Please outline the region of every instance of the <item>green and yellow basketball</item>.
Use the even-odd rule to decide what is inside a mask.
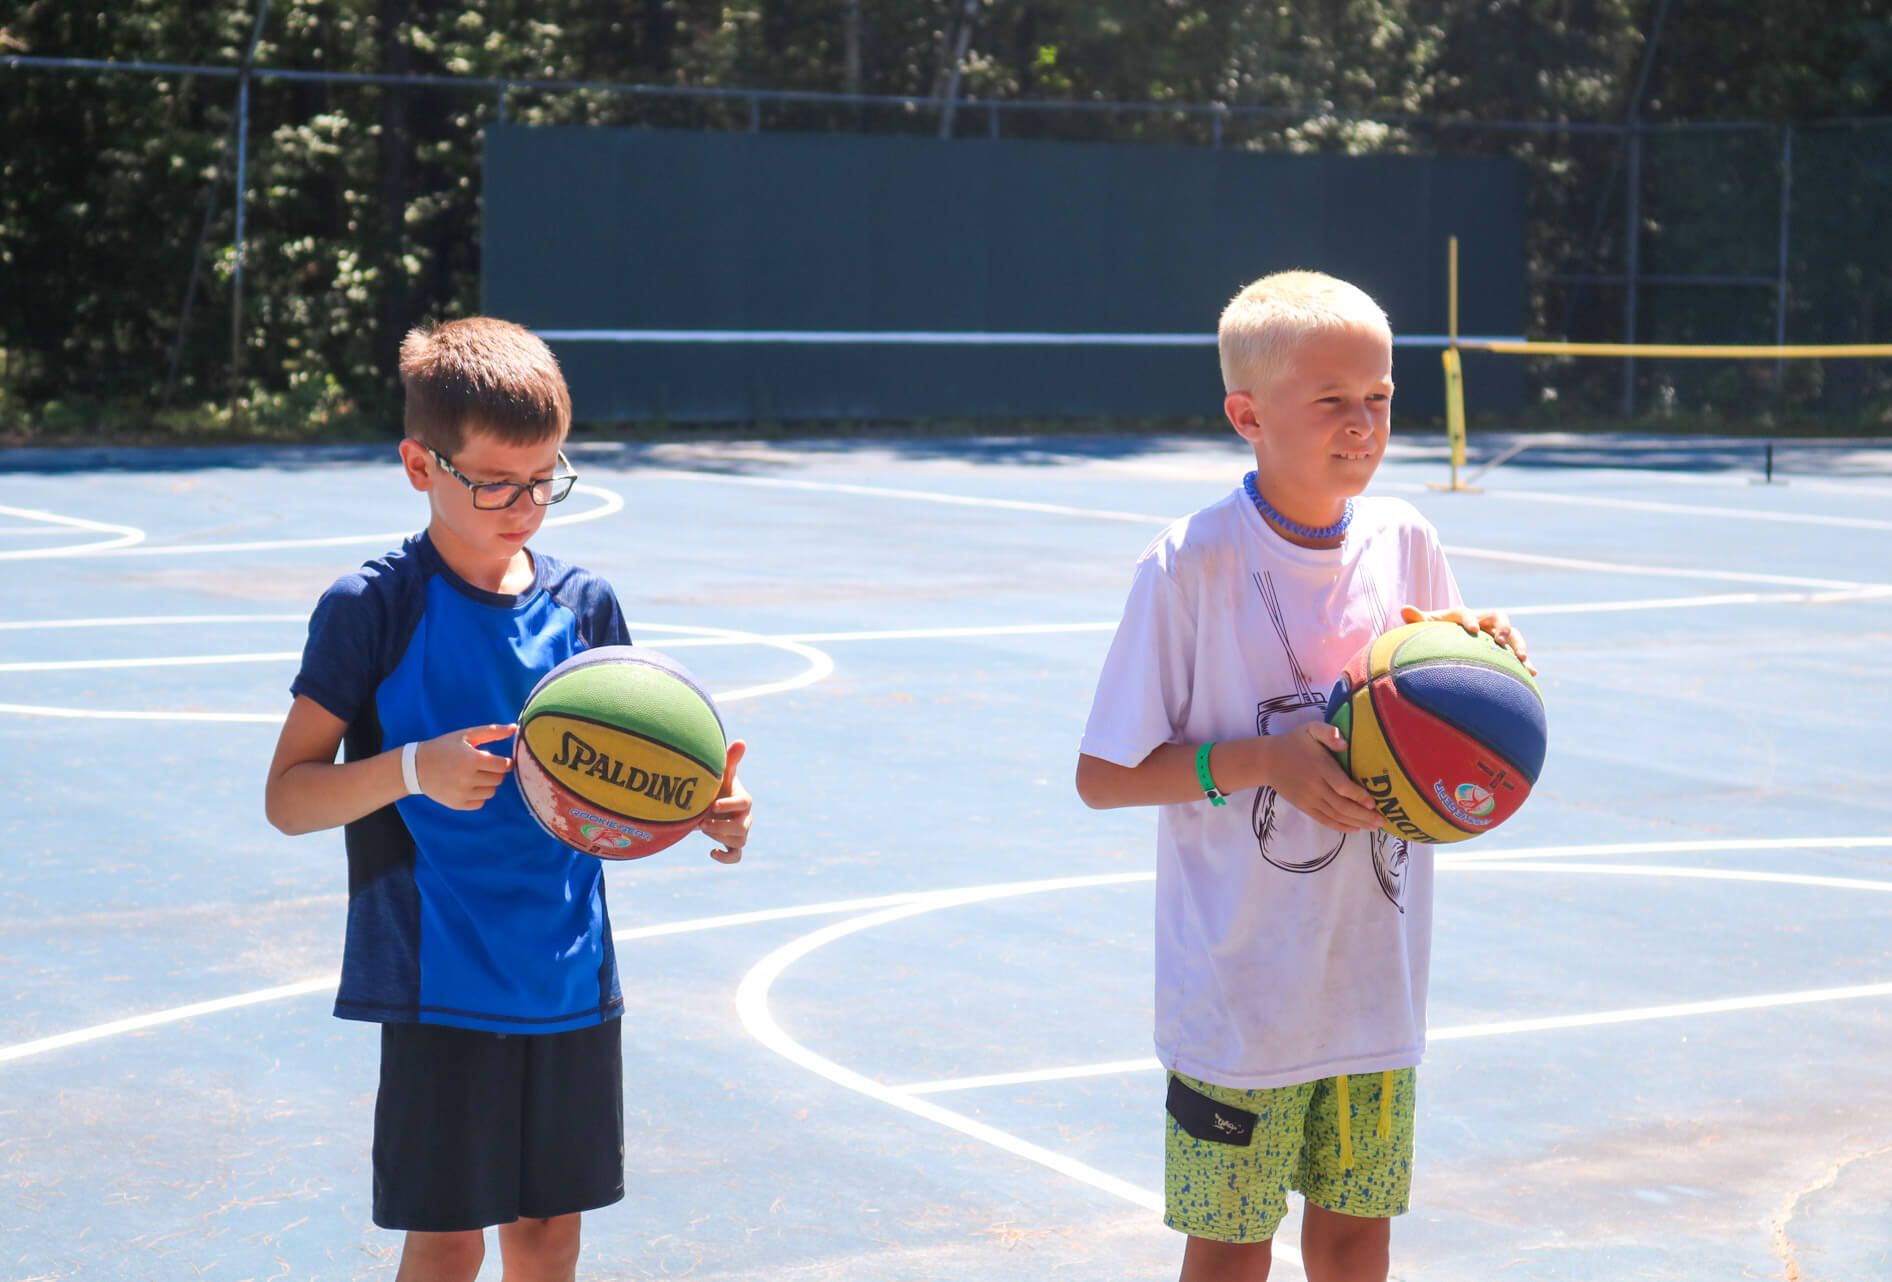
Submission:
[[[719,792],[726,767],[726,736],[713,700],[687,668],[656,651],[628,646],[608,646],[586,651],[559,665],[534,687],[520,715],[514,774],[529,809],[551,835],[580,851],[607,859],[634,859],[660,851],[694,830]]]

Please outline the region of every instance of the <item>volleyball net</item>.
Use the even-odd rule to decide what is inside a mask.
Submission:
[[[1624,380],[1633,383],[1635,361],[1664,359],[1768,362],[1774,366],[1771,382],[1777,388],[1785,384],[1784,374],[1787,362],[1815,360],[1851,361],[1892,358],[1892,342],[1856,344],[1684,344],[1564,341],[1461,335],[1458,331],[1458,242],[1455,236],[1448,241],[1448,331],[1440,345],[1444,376],[1445,420],[1450,449],[1451,481],[1441,488],[1457,490],[1469,488],[1460,475],[1467,462],[1466,381],[1462,353],[1471,352],[1526,358],[1612,358],[1625,362]]]

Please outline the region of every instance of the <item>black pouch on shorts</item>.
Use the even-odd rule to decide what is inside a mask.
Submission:
[[[1187,1134],[1198,1140],[1244,1147],[1251,1143],[1257,1118],[1256,1114],[1215,1100],[1189,1086],[1173,1074],[1169,1081],[1166,1109]]]

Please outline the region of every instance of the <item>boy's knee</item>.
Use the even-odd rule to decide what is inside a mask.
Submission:
[[[1247,1243],[1227,1243],[1192,1235],[1188,1238],[1179,1282],[1267,1282],[1272,1260],[1272,1240]]]
[[[473,1282],[483,1262],[485,1246],[483,1233],[478,1231],[438,1233],[408,1232],[403,1248],[396,1282]]]
[[[1308,1203],[1305,1210],[1301,1240],[1304,1262],[1311,1282],[1333,1279],[1337,1282],[1382,1282],[1388,1276],[1390,1249],[1390,1220],[1384,1218],[1348,1216]]]
[[[524,1218],[500,1227],[500,1240],[508,1279],[516,1277],[533,1282],[563,1282],[574,1277],[580,1249],[580,1214],[574,1214],[548,1218]]]

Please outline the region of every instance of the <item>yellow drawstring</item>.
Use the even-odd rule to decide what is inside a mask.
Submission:
[[[1352,1170],[1351,1114],[1347,1076],[1343,1074],[1336,1077],[1336,1117],[1339,1133],[1340,1158],[1343,1170]],[[1382,1072],[1380,1081],[1378,1118],[1375,1135],[1382,1141],[1390,1140],[1392,1110],[1394,1091],[1394,1069]]]
[[[1348,1078],[1343,1074],[1336,1077],[1336,1100],[1337,1120],[1339,1129],[1341,1162],[1343,1170],[1350,1170],[1352,1166],[1352,1146],[1350,1132],[1350,1110],[1348,1094]]]

